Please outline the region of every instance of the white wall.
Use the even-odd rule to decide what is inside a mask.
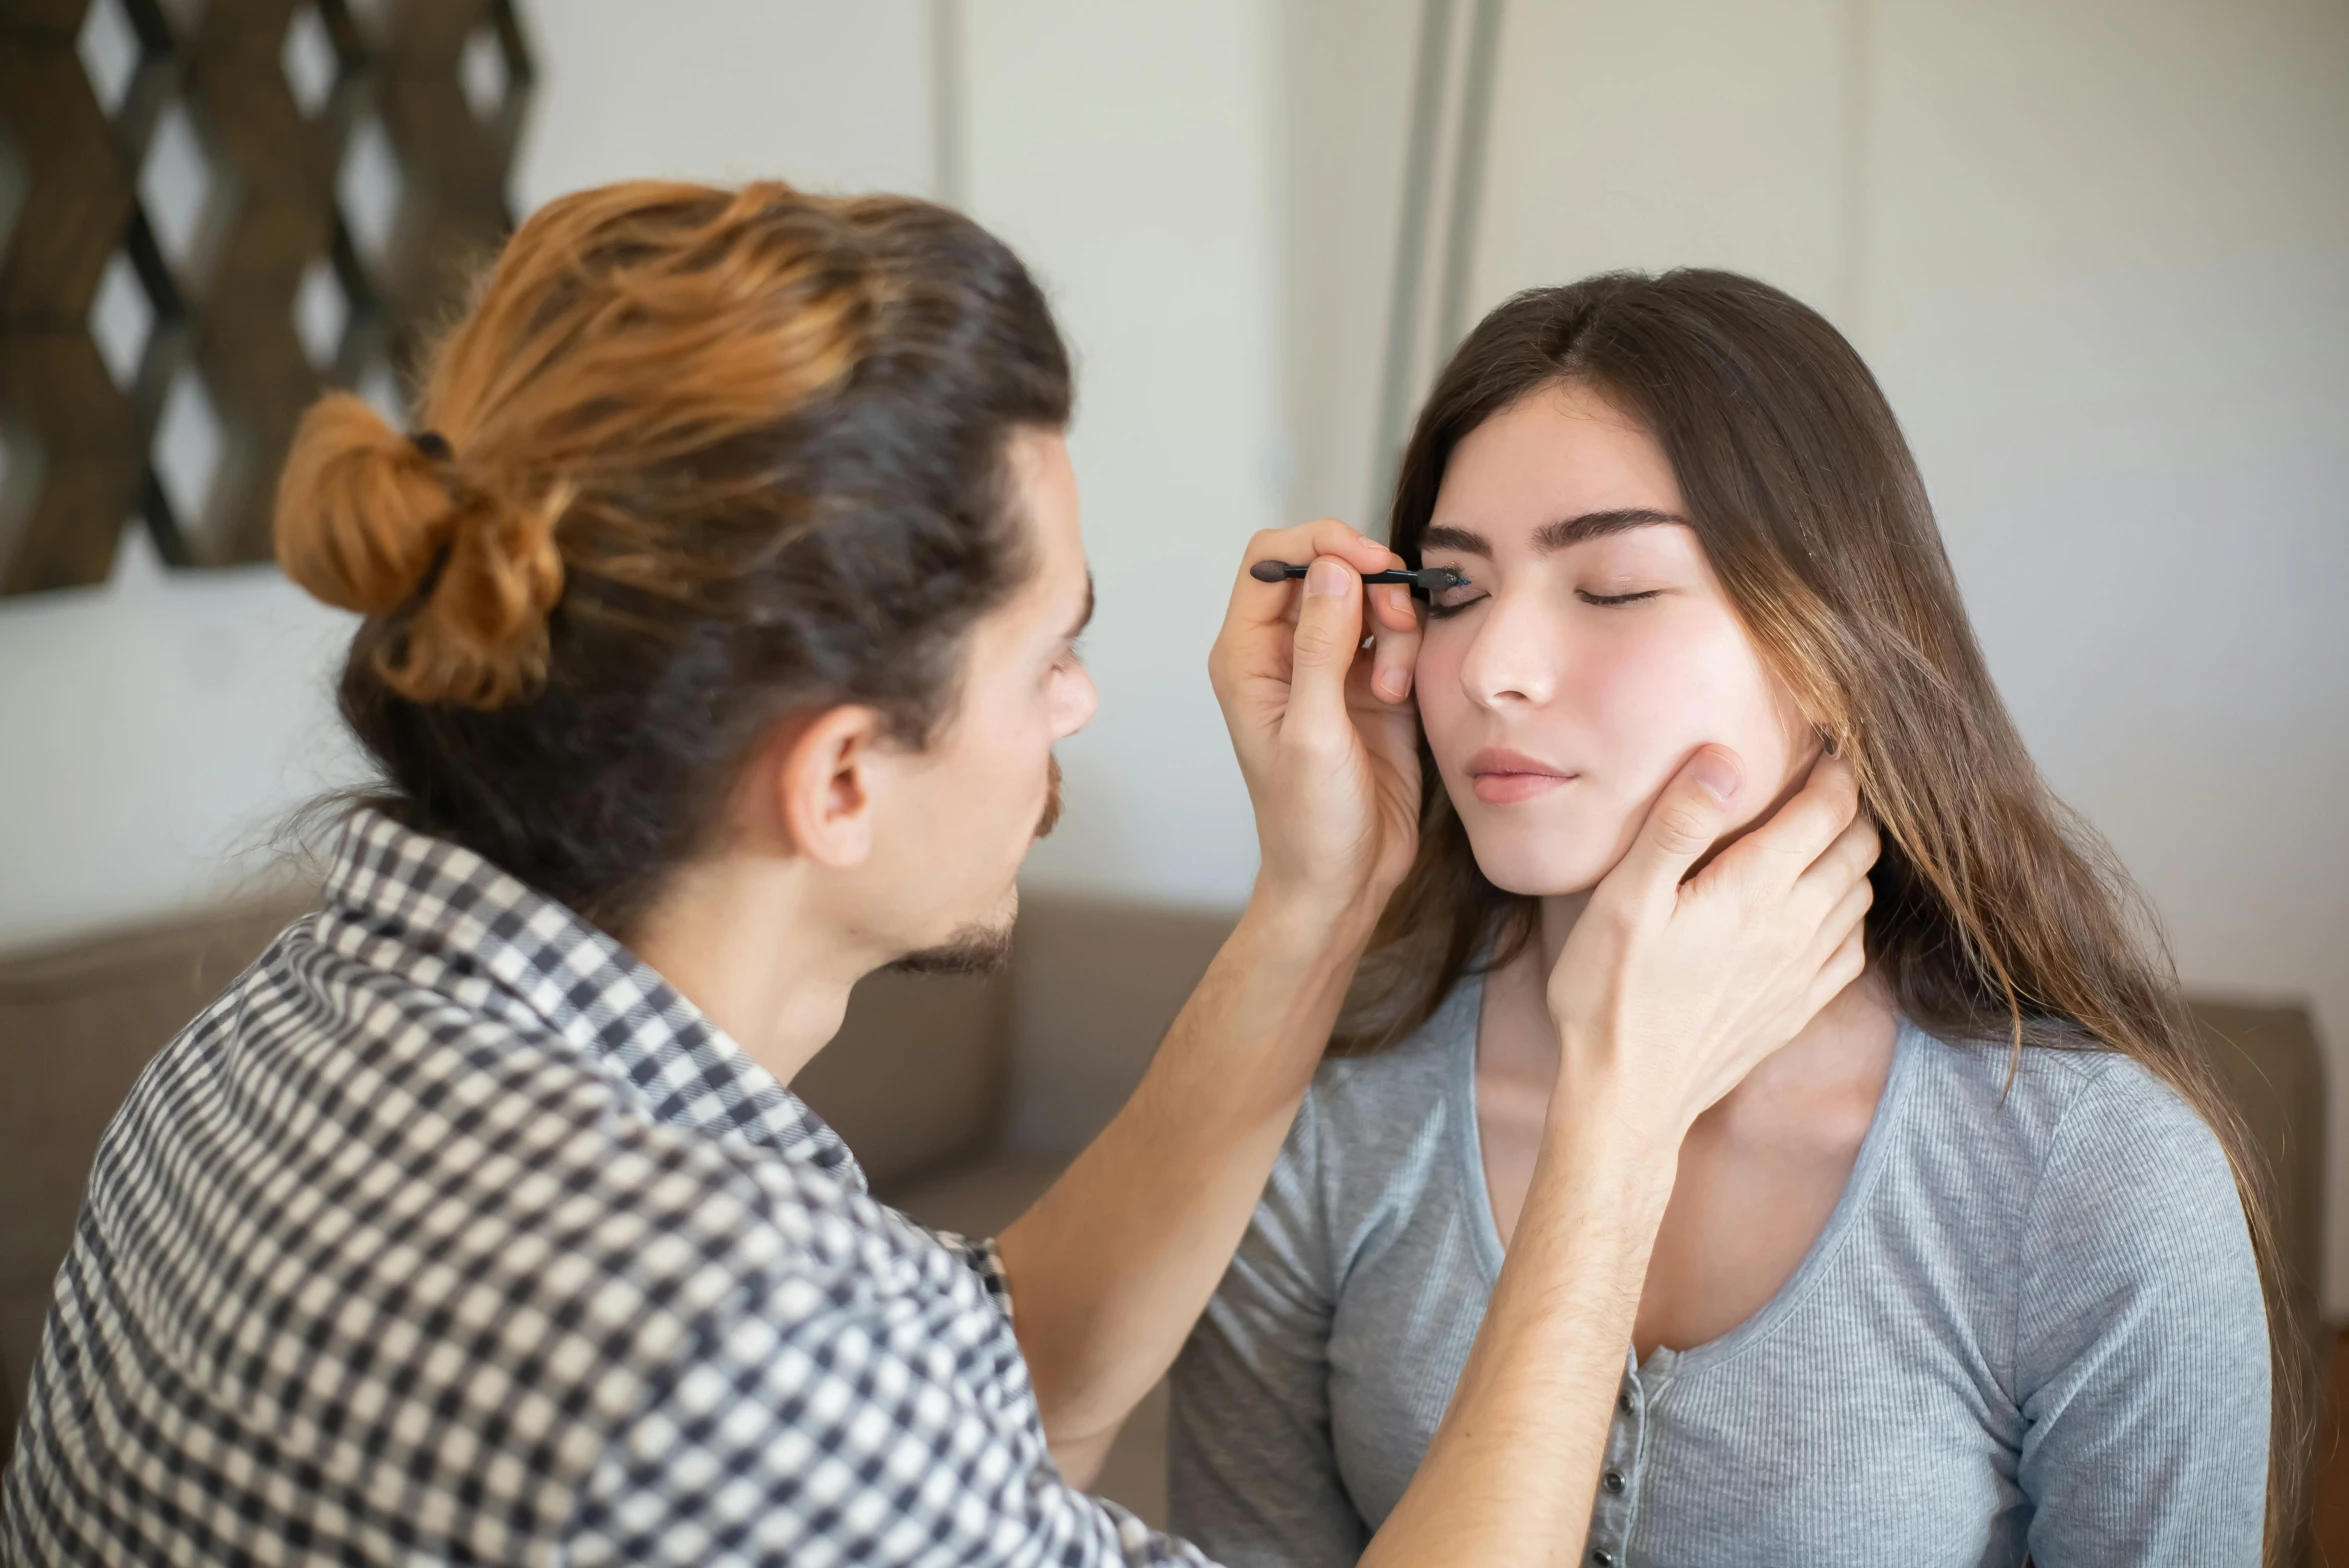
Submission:
[[[1280,91],[1284,169],[1284,343],[1287,373],[1285,407],[1291,450],[1287,514],[1296,521],[1333,515],[1372,535],[1383,535],[1388,497],[1376,438],[1405,160],[1419,28],[1419,0],[1285,0]]]
[[[0,906],[0,944],[22,944],[253,891],[283,871],[270,842],[273,827],[292,806],[351,774],[348,753],[331,718],[328,676],[348,635],[348,618],[306,600],[271,569],[242,569],[192,577],[166,574],[142,535],[133,535],[105,587],[0,603]]]
[[[313,603],[269,568],[167,574],[137,534],[107,586],[0,603],[0,945],[24,945],[201,904],[287,873],[270,840],[288,812],[326,787],[357,777],[359,765],[332,712],[330,685],[351,622]],[[521,210],[581,184],[644,174],[736,179],[779,175],[812,187],[929,189],[932,179],[928,8],[923,0],[863,0],[851,7],[806,0],[683,0],[656,8],[637,0],[526,0],[542,81],[514,184]]]
[[[1911,437],[1992,668],[2053,785],[2111,839],[2160,909],[2188,984],[2212,993],[2311,1000],[2333,1054],[2335,1194],[2349,1193],[2349,838],[2338,804],[2349,758],[2349,179],[2349,9],[2287,0],[2022,0],[1955,6],[1932,0],[1671,0],[1630,8],[1583,0],[1517,0],[1508,7],[1475,278],[1480,307],[1515,289],[1617,266],[1726,265],[1767,277],[1826,311],[1871,359]],[[2331,1204],[2330,1308],[2349,1312],[2349,1200]],[[1300,388],[1352,400],[1342,418],[1367,417],[1360,388]]]
[[[986,0],[967,11],[969,209],[1017,248],[1046,284],[1078,362],[1079,405],[1071,440],[1100,609],[1084,650],[1104,699],[1095,725],[1062,748],[1068,805],[1061,829],[1031,857],[1028,885],[1206,904],[1238,903],[1253,877],[1256,852],[1246,800],[1205,675],[1205,661],[1247,536],[1282,517],[1278,279],[1277,12],[1262,0],[1197,0],[1178,6],[1105,6],[1086,0]]]
[[[621,178],[661,176],[723,181],[780,178],[811,189],[931,191],[934,179],[927,0],[662,0],[524,0],[523,13],[535,46],[540,84],[515,182],[516,204],[525,211],[564,191]]]
[[[1513,290],[1625,265],[1652,268],[1703,261],[1751,272],[1835,314],[1846,302],[1845,31],[1849,0],[1776,0],[1769,6],[1690,0],[1625,7],[1588,0],[1520,0],[1507,8],[1488,154],[1489,179],[1476,251],[1474,297],[1489,306]]]
[[[2187,982],[2215,992],[2310,998],[2332,1053],[2329,1310],[2349,1313],[2349,840],[2339,783],[2349,768],[2349,110],[2349,9],[2272,0],[2067,0],[2063,5],[1882,6],[1871,56],[1872,147],[1862,337],[1913,437],[1995,674],[2053,784],[2108,836],[2159,906]]]

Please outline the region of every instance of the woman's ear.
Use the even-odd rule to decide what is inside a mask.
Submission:
[[[871,853],[878,773],[887,768],[879,749],[883,734],[880,716],[872,707],[846,705],[823,711],[782,741],[778,755],[770,754],[771,803],[790,850],[832,870],[860,866]]]
[[[1801,756],[1802,746],[1796,746],[1797,759],[1804,774],[1818,755],[1835,756],[1841,750],[1837,737],[1843,731],[1845,710],[1842,704],[1826,692],[1789,684],[1781,678],[1775,680],[1783,712],[1790,707],[1795,721],[1791,732],[1816,746],[1817,751]]]

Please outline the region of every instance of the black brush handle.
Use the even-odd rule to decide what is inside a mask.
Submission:
[[[1362,574],[1362,580],[1366,585],[1401,584],[1429,593],[1466,584],[1469,579],[1450,568],[1429,567],[1414,571],[1391,570]],[[1268,560],[1255,563],[1250,569],[1250,575],[1259,581],[1273,583],[1306,577],[1309,569],[1307,565]]]

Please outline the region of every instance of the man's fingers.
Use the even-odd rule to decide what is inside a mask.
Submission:
[[[1850,824],[1798,879],[1800,885],[1816,888],[1825,893],[1834,893],[1847,888],[1855,881],[1863,882],[1880,854],[1880,836],[1874,820],[1863,812]]]
[[[1362,637],[1362,590],[1359,575],[1350,565],[1329,555],[1315,559],[1304,582],[1293,639],[1293,669],[1284,733],[1302,723],[1307,739],[1321,726],[1350,725],[1345,696],[1346,680],[1360,649]]]
[[[1730,807],[1743,786],[1743,766],[1736,754],[1719,745],[1700,747],[1659,795],[1630,851],[1606,880],[1622,879],[1643,895],[1661,895],[1675,890],[1691,866],[1725,832],[1731,819]]]
[[[1251,568],[1264,560],[1303,565],[1325,555],[1343,560],[1358,574],[1398,567],[1401,561],[1387,547],[1332,518],[1296,527],[1259,533],[1250,541],[1238,572],[1227,621],[1268,626],[1288,619],[1298,586],[1290,581],[1259,582],[1250,575]]]
[[[1861,977],[1866,967],[1864,939],[1860,931],[1855,930],[1836,950],[1822,967],[1807,996],[1808,1013],[1805,1024]]]
[[[1420,618],[1409,587],[1401,584],[1381,584],[1367,590],[1367,599],[1376,628],[1381,631],[1416,633],[1420,625]]]
[[[1820,926],[1818,946],[1813,950],[1822,953],[1833,953],[1864,934],[1864,920],[1874,900],[1873,884],[1864,879],[1843,893]]]
[[[1368,598],[1376,638],[1370,689],[1386,702],[1399,703],[1409,696],[1421,635],[1421,624],[1408,588],[1398,585],[1384,585],[1370,588]]]
[[[1861,805],[1857,778],[1849,764],[1839,757],[1823,756],[1814,766],[1804,786],[1773,815],[1750,832],[1723,857],[1739,856],[1754,862],[1773,860],[1790,869],[1783,880],[1791,881],[1816,861],[1856,818]]]

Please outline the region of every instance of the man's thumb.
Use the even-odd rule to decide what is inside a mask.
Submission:
[[[1743,781],[1743,765],[1735,753],[1722,746],[1709,744],[1698,749],[1659,795],[1621,869],[1642,885],[1668,890],[1677,886],[1691,867],[1728,829],[1730,804],[1736,799]]]
[[[1290,709],[1324,709],[1328,715],[1344,716],[1346,679],[1358,653],[1362,636],[1362,589],[1356,573],[1344,563],[1325,555],[1311,563],[1294,633],[1294,657]]]

